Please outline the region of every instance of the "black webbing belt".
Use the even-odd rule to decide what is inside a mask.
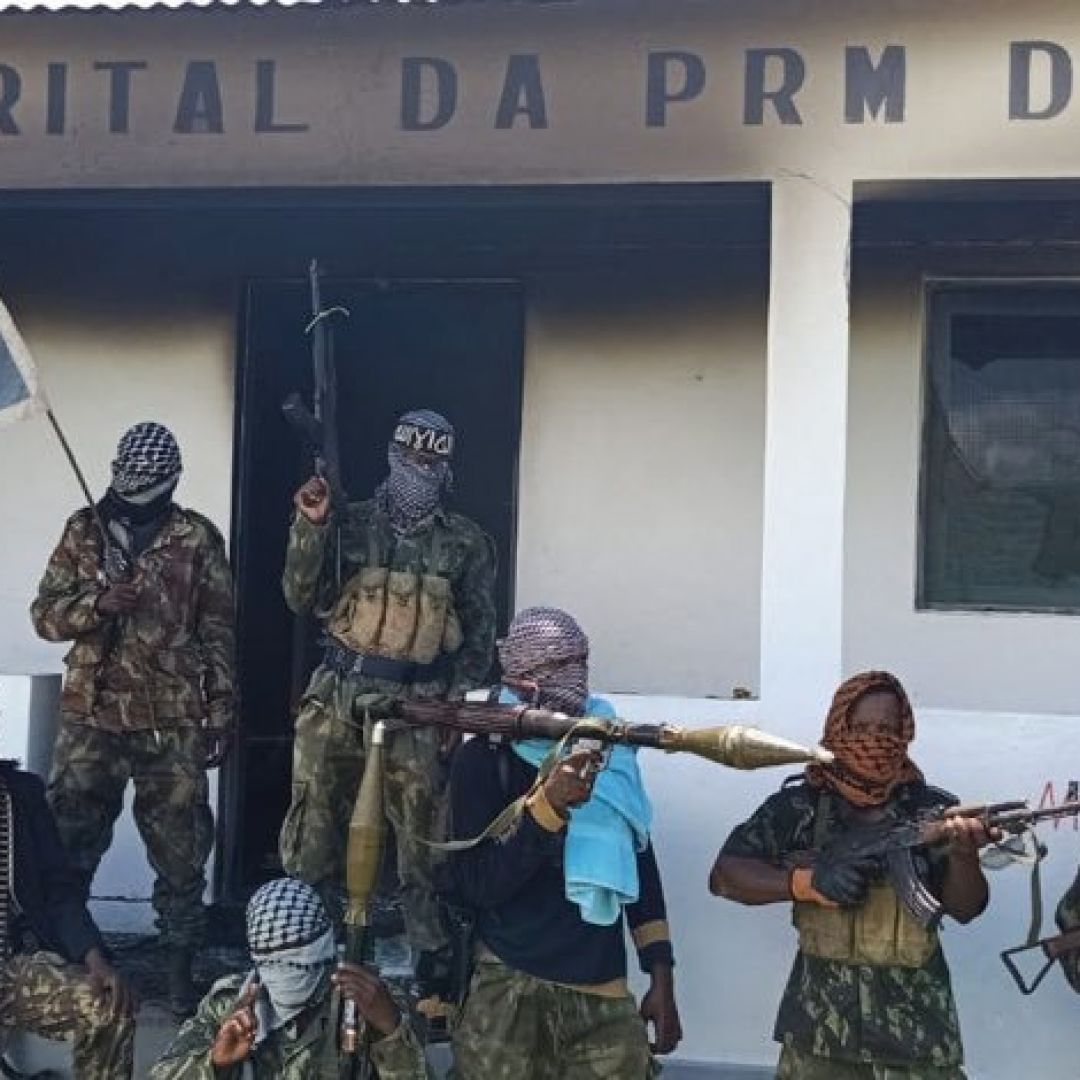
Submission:
[[[380,679],[405,685],[441,681],[449,672],[448,656],[441,656],[431,663],[423,665],[408,661],[354,652],[331,638],[323,638],[324,651],[323,664],[340,675],[348,677],[364,677]]]

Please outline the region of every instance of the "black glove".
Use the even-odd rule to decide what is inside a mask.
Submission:
[[[878,859],[839,851],[829,851],[826,847],[818,856],[812,868],[811,883],[815,891],[843,907],[858,906],[865,898],[870,884],[879,869]]]

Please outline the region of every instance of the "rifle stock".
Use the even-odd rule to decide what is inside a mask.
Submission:
[[[1080,951],[1080,929],[1075,929],[1058,935],[1002,951],[1000,957],[1020,991],[1026,996],[1033,994],[1056,963],[1075,952]],[[1034,950],[1040,950],[1044,957],[1044,963],[1030,980],[1026,979],[1015,959],[1018,955]]]

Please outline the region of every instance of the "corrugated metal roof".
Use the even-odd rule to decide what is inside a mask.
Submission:
[[[576,3],[578,0],[0,0],[0,13],[20,11],[24,12],[69,11],[78,10],[100,12],[110,11],[190,8],[319,6],[332,7],[410,6],[415,7],[456,5],[461,4],[559,4]]]

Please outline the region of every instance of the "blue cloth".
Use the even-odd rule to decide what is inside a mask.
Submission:
[[[579,906],[583,920],[594,925],[609,926],[619,919],[623,907],[638,901],[640,886],[636,856],[647,847],[652,823],[652,807],[640,775],[636,748],[615,745],[612,749],[606,768],[598,775],[590,801],[572,811],[563,854],[567,899]],[[526,762],[538,768],[555,748],[550,740],[534,739],[513,743],[513,750]],[[586,705],[586,716],[613,720],[617,714],[606,699],[590,697]],[[517,703],[517,697],[504,689],[501,700],[505,703]]]

